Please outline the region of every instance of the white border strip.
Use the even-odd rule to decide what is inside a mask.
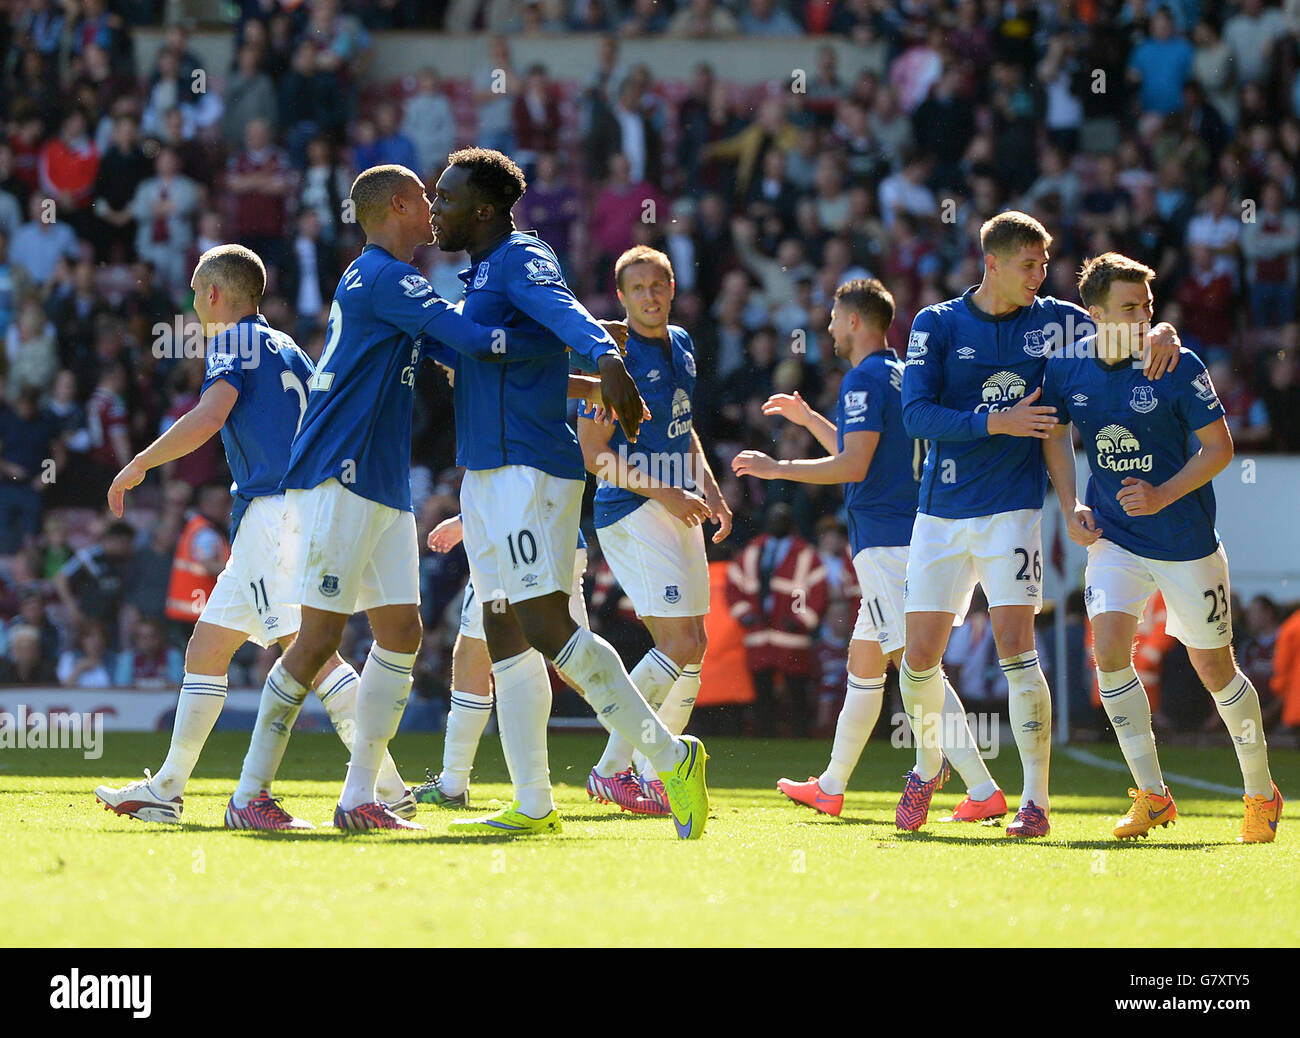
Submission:
[[[1057,751],[1077,762],[1108,770],[1130,774],[1127,765],[1100,756],[1073,746],[1061,748]],[[1241,796],[1241,790],[1221,784],[1197,778],[1168,772],[1164,772],[1164,778],[1181,786],[1188,786],[1213,792]]]

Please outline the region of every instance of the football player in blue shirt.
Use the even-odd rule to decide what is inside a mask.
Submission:
[[[1131,661],[1137,625],[1153,592],[1159,589],[1166,605],[1168,633],[1180,640],[1232,736],[1243,777],[1245,814],[1238,842],[1272,842],[1275,837],[1283,801],[1270,773],[1259,696],[1233,658],[1228,563],[1214,525],[1216,508],[1211,480],[1231,462],[1234,447],[1224,411],[1202,361],[1185,349],[1178,369],[1158,383],[1148,379],[1132,360],[1152,318],[1151,269],[1121,254],[1107,253],[1086,262],[1079,277],[1079,293],[1097,327],[1090,359],[1049,359],[1043,389],[1043,403],[1056,407],[1060,422],[1042,448],[1071,538],[1088,549],[1085,600],[1092,627],[1101,698],[1133,777],[1132,804],[1113,831],[1116,838],[1135,838],[1174,821],[1178,811],[1161,773],[1152,727],[1149,700]],[[1090,471],[1085,504],[1076,500],[1071,424],[1080,432]]]
[[[888,664],[901,665],[904,635],[903,587],[917,502],[917,485],[924,444],[911,438],[903,428],[901,396],[903,365],[885,343],[895,312],[893,297],[879,280],[856,279],[836,289],[829,327],[835,355],[852,365],[841,382],[835,423],[810,408],[799,394],[773,396],[763,405],[764,414],[780,415],[809,430],[831,455],[815,459],[775,460],[760,451],[744,450],[732,461],[736,474],[817,484],[843,483],[855,572],[861,591],[861,603],[848,654],[848,689],[836,727],[830,762],[823,774],[799,783],[783,777],[776,786],[794,801],[831,815],[840,815],[848,781],[877,722],[882,705]],[[958,727],[944,739],[946,754],[969,788],[978,789],[990,779],[964,715],[952,709],[944,713]],[[981,817],[1005,813],[1005,798],[996,790],[983,801]],[[946,694],[956,697],[945,681]]]
[[[285,475],[284,583],[271,600],[302,605],[300,636],[269,673],[264,692],[290,702],[302,698],[311,675],[336,650],[349,617],[357,610],[366,611],[375,639],[360,678],[352,758],[333,821],[338,829],[423,828],[398,817],[376,798],[376,780],[388,742],[395,733],[411,687],[411,671],[421,639],[416,532],[410,489],[411,418],[416,371],[423,356],[447,359],[453,351],[497,361],[551,353],[562,357],[560,346],[527,330],[475,324],[441,298],[410,262],[416,247],[432,239],[431,206],[420,178],[403,166],[370,167],[357,177],[349,195],[368,244],[344,273],[333,296],[325,349],[307,385],[308,397]]]
[[[456,369],[455,394],[459,462],[468,468],[461,489],[464,541],[476,594],[482,603],[505,599],[505,610],[484,609],[484,627],[493,664],[498,714],[518,799],[510,808],[486,819],[452,825],[522,835],[559,830],[546,763],[546,724],[551,702],[542,653],[609,725],[647,755],[664,783],[679,837],[693,839],[703,835],[708,813],[704,747],[693,736],[674,737],[640,695],[612,646],[569,617],[571,566],[585,479],[582,450],[566,420],[568,362],[561,356],[497,365],[465,360]],[[568,290],[553,252],[543,241],[515,229],[510,211],[527,187],[520,168],[501,152],[478,148],[453,153],[434,191],[434,228],[440,249],[470,252],[464,313],[489,325],[540,330],[601,373],[603,405],[619,417],[628,440],[636,440],[643,413],[642,401],[613,341]]]
[[[150,470],[193,452],[219,430],[235,483],[230,557],[203,609],[187,646],[185,669],[169,752],[157,774],[122,788],[98,787],[95,795],[115,812],[143,820],[180,822],[183,802],[181,795],[225,701],[230,660],[246,639],[264,647],[276,642],[287,648],[299,627],[298,607],[271,608],[266,589],[274,582],[284,499],[278,488],[288,462],[290,444],[301,420],[313,364],[288,335],[271,328],[257,310],[267,282],[262,260],[241,245],[226,245],[209,250],[199,260],[191,282],[197,314],[208,337],[206,375],[199,403],[119,472],[107,494],[111,511],[121,517],[126,492],[140,484]],[[284,811],[268,792],[301,704],[263,699],[238,789],[227,807],[226,824],[229,828],[286,829],[310,827]],[[350,749],[358,678],[353,668],[334,653],[316,673],[313,683],[339,735]],[[385,795],[409,818],[415,807],[390,758],[385,756],[379,784]]]
[[[1013,211],[1000,214],[982,226],[983,281],[957,298],[922,309],[914,320],[908,345],[902,393],[904,425],[910,435],[930,441],[922,477],[905,586],[906,644],[899,685],[919,751],[896,813],[897,827],[913,831],[925,823],[931,797],[949,771],[938,744],[926,736],[926,718],[944,711],[945,691],[940,665],[953,625],[965,616],[976,581],[984,588],[1001,668],[1008,679],[1010,721],[1025,774],[1020,808],[1006,833],[1020,838],[1048,835],[1048,772],[1050,756],[1051,699],[1034,644],[1034,617],[1041,607],[1041,512],[1046,490],[1046,472],[1039,443],[1058,422],[1053,408],[1038,402],[1048,352],[1072,355],[1076,343],[1093,329],[1087,312],[1074,304],[1036,294],[1045,277],[1051,236],[1033,216]],[[1177,362],[1178,342],[1172,327],[1154,328],[1147,362],[1155,379]],[[983,789],[970,791],[975,800],[994,789],[991,778]]]
[[[616,290],[627,315],[626,363],[653,415],[641,424],[636,440],[630,443],[619,426],[597,422],[594,408],[580,409],[577,432],[587,469],[598,477],[593,514],[602,552],[614,575],[654,639],[654,645],[629,673],[633,682],[672,733],[682,734],[698,694],[706,642],[705,619],[709,610],[709,577],[702,524],[706,517],[719,524],[712,541],[719,543],[730,533],[731,517],[692,422],[696,373],[695,348],[686,330],[668,323],[675,285],[671,263],[665,253],[639,245],[622,254],[615,263]],[[624,738],[615,731],[586,782],[589,796],[637,813],[667,814],[670,810],[662,785],[641,753]]]

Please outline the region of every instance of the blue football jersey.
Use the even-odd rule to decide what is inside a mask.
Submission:
[[[239,395],[220,433],[234,482],[231,538],[252,499],[276,493],[287,469],[292,444],[307,406],[307,384],[314,371],[312,362],[288,334],[272,328],[259,313],[243,319],[208,341],[203,393],[217,381],[227,381]]]
[[[1046,369],[1043,400],[1056,407],[1061,421],[1075,423],[1087,454],[1090,473],[1085,500],[1094,513],[1103,537],[1144,558],[1179,561],[1200,559],[1214,552],[1220,540],[1215,529],[1216,503],[1210,482],[1151,516],[1128,516],[1116,498],[1125,477],[1132,476],[1158,486],[1172,478],[1201,447],[1195,432],[1226,416],[1202,361],[1184,347],[1178,366],[1156,383],[1145,377],[1140,366],[1129,360],[1109,365],[1094,358],[1052,358]]]
[[[979,311],[971,301],[973,287],[960,297],[922,309],[914,319],[908,345],[902,391],[904,424],[909,435],[929,441],[919,494],[918,511],[941,518],[967,518],[1042,507],[1048,482],[1040,445],[1035,438],[987,434],[988,413],[1013,407],[1022,397],[1041,386],[1048,353],[1069,353],[1076,342],[1095,330],[1089,316],[1080,306],[1051,297],[1036,298],[1031,305],[997,317]]]
[[[505,359],[555,351],[555,345],[530,330],[478,325],[435,294],[422,273],[371,243],[343,274],[332,300],[326,346],[309,384],[307,406],[283,484],[286,489],[309,489],[332,477],[357,494],[392,508],[411,510],[410,466],[413,396],[416,372],[423,355],[453,365],[451,351],[485,361],[484,367],[497,368]]]
[[[460,275],[466,283],[464,314],[479,324],[508,329],[529,329],[553,345],[549,352],[538,348],[536,357],[510,350],[495,359],[506,363],[488,364],[463,358],[457,363],[454,390],[458,448],[457,463],[475,471],[522,464],[561,478],[586,479],[582,456],[574,432],[568,424],[567,390],[569,369],[567,348],[593,370],[602,355],[618,352],[613,340],[575,298],[564,282],[558,261],[549,246],[533,235],[517,231],[504,238],[487,253],[470,257],[473,265]]]
[[[625,363],[653,417],[641,425],[636,443],[629,444],[620,424],[616,425],[608,445],[613,452],[623,454],[634,468],[664,483],[693,490],[693,399],[696,380],[696,366],[693,343],[686,330],[669,324],[667,341],[646,338],[629,331]],[[648,498],[600,479],[594,499],[594,522],[597,529],[606,527],[638,509]],[[590,419],[594,414],[594,408],[580,408],[579,414]]]
[[[844,494],[852,551],[855,556],[862,548],[909,545],[917,509],[917,442],[908,435],[903,424],[901,394],[904,367],[891,350],[887,349],[869,355],[842,377],[836,419],[838,448],[843,451],[845,434],[856,432],[878,432],[880,437],[865,477],[859,482],[844,484]]]

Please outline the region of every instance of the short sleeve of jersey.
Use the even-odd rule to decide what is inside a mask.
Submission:
[[[1066,397],[1061,385],[1061,378],[1064,373],[1061,367],[1063,361],[1058,359],[1049,359],[1046,365],[1042,390],[1042,395],[1038,403],[1043,406],[1056,407],[1056,417],[1061,425],[1069,424],[1071,420]]]
[[[884,428],[884,393],[889,387],[859,368],[855,368],[846,373],[841,383],[839,403],[844,434],[867,431],[882,432]]]
[[[600,327],[568,288],[553,253],[542,242],[520,242],[507,249],[504,259],[504,285],[510,303],[552,332],[592,369],[602,355],[618,351],[611,337]]]
[[[1198,430],[1216,422],[1227,415],[1219,399],[1209,372],[1200,358],[1184,347],[1181,352],[1179,365],[1169,374],[1177,379],[1178,392],[1175,398],[1175,409],[1190,430]]]
[[[205,392],[216,382],[222,380],[229,382],[238,392],[242,392],[244,385],[244,361],[237,346],[238,336],[234,334],[224,334],[215,338],[209,343],[206,361],[205,376],[200,395]]]
[[[430,308],[424,304],[434,301],[445,307],[449,304],[435,296],[432,286],[422,274],[409,264],[394,261],[383,268],[371,290],[375,316],[417,339],[431,318]]]

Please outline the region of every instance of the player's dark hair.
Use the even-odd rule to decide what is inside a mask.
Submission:
[[[882,333],[886,332],[892,323],[895,315],[895,303],[892,295],[879,279],[852,279],[837,288],[834,298],[836,303],[855,312],[865,321]]]
[[[641,263],[647,263],[656,267],[666,274],[670,281],[674,281],[674,274],[670,259],[665,253],[645,245],[636,245],[624,252],[616,262],[615,269],[616,285],[621,291],[623,272],[630,266]]]
[[[383,164],[366,169],[357,176],[352,185],[349,196],[353,204],[355,218],[365,232],[369,232],[371,226],[381,221],[394,196],[400,194],[414,183],[423,187],[422,183],[413,171],[404,166],[396,164]]]
[[[266,287],[267,277],[265,266],[256,253],[239,244],[227,244],[211,248],[199,258],[195,273],[195,283],[201,285],[215,284],[224,293],[237,298],[249,300],[254,306],[260,303]]]
[[[1078,288],[1084,307],[1105,306],[1111,286],[1115,281],[1144,284],[1156,277],[1156,272],[1149,267],[1117,252],[1107,252],[1085,261],[1078,275]]]
[[[981,247],[985,255],[1009,256],[1019,252],[1022,248],[1040,245],[1045,248],[1051,245],[1052,237],[1038,220],[1028,214],[1017,211],[1008,211],[995,216],[982,225],[980,231]]]
[[[481,200],[497,207],[499,217],[508,213],[523,195],[527,187],[527,181],[520,167],[508,156],[499,151],[478,147],[473,147],[452,152],[448,158],[448,167],[458,166],[468,170],[467,185]]]

